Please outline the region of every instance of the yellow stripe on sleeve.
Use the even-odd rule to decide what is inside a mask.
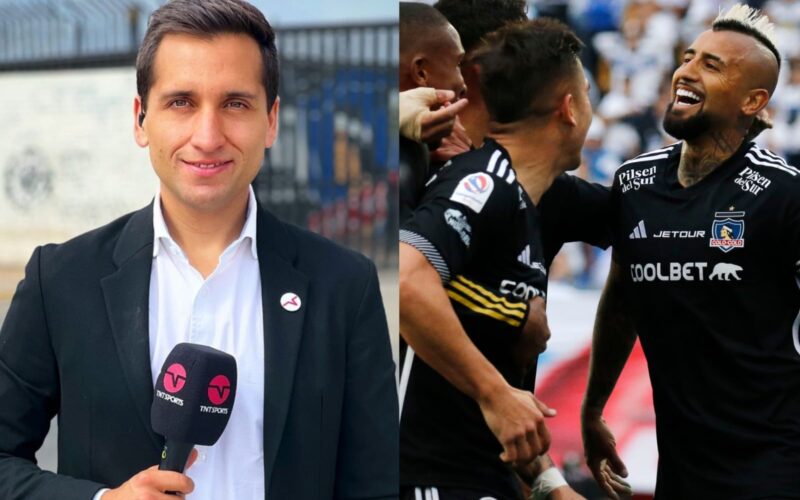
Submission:
[[[452,289],[448,289],[447,294],[454,300],[460,303],[469,309],[477,313],[485,315],[506,323],[516,328],[521,325],[521,321],[509,318],[493,310],[481,307],[475,304]]]

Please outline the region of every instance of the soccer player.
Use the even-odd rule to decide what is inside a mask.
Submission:
[[[429,5],[415,2],[400,2],[399,14],[400,30],[399,91],[403,92],[422,87],[434,89],[449,90],[454,94],[450,101],[458,101],[467,90],[459,67],[464,54],[458,33],[442,14]],[[433,150],[439,148],[443,138],[437,134],[422,143],[400,135],[400,223],[404,222],[419,202],[430,174],[430,166],[428,146]],[[453,115],[463,108],[466,102],[459,102]],[[454,128],[450,125],[448,135]]]
[[[546,295],[546,273],[536,205],[558,174],[579,167],[581,147],[592,117],[587,84],[578,55],[582,43],[563,25],[549,19],[509,25],[488,38],[486,46],[475,55],[481,66],[481,88],[492,120],[488,137],[481,148],[454,158],[433,177],[419,206],[401,232],[400,269],[401,333],[410,346],[401,364],[401,497],[412,499],[427,495],[440,499],[521,498],[511,464],[526,464],[546,450],[549,439],[543,417],[555,414],[529,392],[521,390],[525,356],[520,354],[542,348],[542,339],[529,333],[543,331],[544,314],[530,312],[527,305]]]
[[[664,116],[665,131],[682,141],[642,155],[623,164],[615,175],[613,189],[614,258],[595,327],[589,383],[581,416],[587,460],[598,482],[610,492],[626,469],[614,449],[614,439],[602,419],[602,411],[638,333],[647,358],[654,397],[659,455],[656,498],[674,499],[697,498],[709,499],[800,498],[800,363],[798,267],[800,263],[800,171],[776,155],[746,140],[756,117],[767,105],[777,83],[780,61],[769,19],[749,7],[736,5],[715,19],[711,29],[701,34],[687,50],[672,80],[673,99]]]
[[[433,6],[442,13],[457,31],[465,52],[461,65],[461,72],[466,85],[465,97],[471,103],[458,115],[471,141],[476,147],[481,145],[488,131],[490,117],[480,90],[478,67],[472,57],[479,47],[485,36],[511,22],[527,20],[526,0],[478,0],[467,2],[460,0],[438,0]]]
[[[575,175],[563,174],[557,177],[537,205],[538,216],[537,223],[541,230],[541,239],[544,251],[544,267],[546,271],[565,242],[580,241],[606,249],[611,243],[607,224],[611,193],[607,187],[594,183],[587,182]],[[466,96],[467,106],[458,114],[473,144],[480,145],[488,132],[490,119],[488,110],[481,93],[479,82],[480,71],[478,61],[472,57],[480,47],[483,39],[490,33],[510,23],[527,19],[526,2],[522,0],[474,0],[468,3],[461,0],[440,0],[433,6],[442,13],[458,32],[466,53],[460,68],[467,87]],[[566,484],[551,459],[543,454],[536,462],[518,470],[525,483],[532,485],[538,494],[558,493],[559,497],[574,494]],[[536,372],[535,365],[526,376],[525,389],[533,392]],[[544,315],[544,300],[531,303],[532,307],[542,306],[535,314]]]

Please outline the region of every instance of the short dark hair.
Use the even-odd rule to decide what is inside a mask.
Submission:
[[[584,43],[565,25],[553,19],[541,18],[536,20],[511,23],[486,37],[485,42],[477,51],[473,59],[479,66],[481,92],[492,120],[501,123],[508,123],[548,112],[542,107],[559,83],[569,78],[574,78],[579,66],[578,56]]]
[[[526,4],[525,0],[440,0],[433,6],[442,13],[458,32],[464,49],[468,53],[477,47],[485,36],[511,22],[518,21],[523,21],[527,19]]]
[[[137,90],[142,102],[142,108],[146,109],[148,95],[153,82],[154,63],[157,50],[164,36],[171,34],[185,34],[207,39],[220,34],[245,34],[256,41],[262,53],[262,80],[266,93],[269,110],[278,96],[279,66],[274,33],[269,23],[261,12],[254,6],[242,0],[171,0],[151,14],[145,35],[136,59]]]
[[[429,5],[416,2],[400,2],[399,11],[400,53],[402,55],[418,46],[422,43],[429,41],[436,30],[443,28],[449,24],[447,19],[439,12]]]

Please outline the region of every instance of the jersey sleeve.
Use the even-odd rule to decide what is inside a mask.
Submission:
[[[550,263],[565,242],[581,241],[602,248],[607,248],[611,243],[609,212],[611,195],[608,187],[586,181],[573,175],[563,174],[556,178],[551,187],[543,196],[539,205],[542,223],[542,237],[546,263]]]
[[[614,179],[610,190],[607,215],[608,233],[610,239],[610,243],[613,248],[612,256],[612,260],[618,263],[621,256],[622,246],[620,238],[621,231],[621,216],[622,198],[621,186],[619,180],[619,169],[614,175]]]
[[[787,230],[784,234],[788,237],[788,246],[789,256],[794,266],[796,276],[800,279],[800,188],[800,183],[794,183],[792,191],[795,191],[785,198],[790,203],[787,212]]]
[[[419,205],[410,219],[401,228],[400,238],[402,242],[412,245],[424,255],[438,272],[443,282],[448,283],[452,278],[461,273],[482,242],[491,238],[514,214],[519,208],[520,196],[515,184],[508,183],[505,179],[483,172],[470,173],[453,169],[439,174],[426,191]]]

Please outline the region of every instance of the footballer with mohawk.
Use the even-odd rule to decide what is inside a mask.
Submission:
[[[654,399],[659,460],[655,497],[659,499],[749,499],[800,498],[800,170],[750,140],[766,125],[760,118],[776,87],[780,63],[770,19],[748,6],[736,5],[718,16],[710,30],[703,32],[685,52],[672,80],[672,99],[664,118],[664,129],[681,142],[641,155],[623,164],[616,173],[612,190],[613,263],[597,314],[587,391],[581,411],[586,460],[598,482],[613,499],[627,490],[625,467],[616,449],[614,438],[602,418],[603,410],[638,335],[647,358]]]

